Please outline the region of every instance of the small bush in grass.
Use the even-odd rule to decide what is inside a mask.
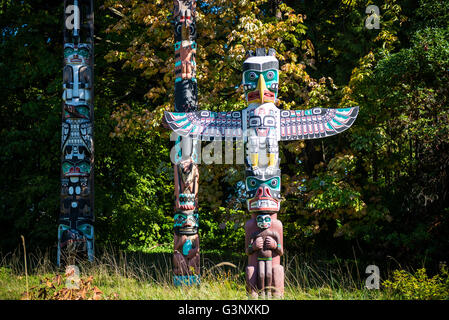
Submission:
[[[411,300],[445,300],[449,299],[449,272],[444,264],[440,273],[431,278],[428,277],[425,268],[418,269],[414,275],[404,270],[398,270],[394,271],[392,280],[387,280],[383,282],[385,288],[392,293],[404,299]]]

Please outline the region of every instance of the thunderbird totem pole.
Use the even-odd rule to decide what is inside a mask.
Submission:
[[[175,142],[174,177],[175,181],[174,232],[174,248],[173,259],[174,285],[187,285],[200,284],[200,271],[199,240],[198,229],[199,225],[198,208],[198,183],[199,176],[196,151],[196,141],[191,139],[183,139],[179,137]],[[196,0],[174,0],[173,22],[174,26],[175,68],[175,112],[193,112],[197,110],[197,87],[195,54],[196,56]]]
[[[265,296],[269,297],[274,295],[282,298],[284,291],[284,269],[279,260],[284,251],[283,226],[277,216],[280,209],[281,173],[279,166],[278,141],[304,140],[328,137],[342,132],[351,126],[358,114],[358,107],[335,109],[314,108],[307,110],[280,110],[274,104],[277,100],[279,76],[279,64],[273,49],[258,48],[255,53],[249,50],[247,59],[243,62],[243,86],[248,107],[242,111],[220,112],[201,111],[193,112],[165,112],[165,121],[171,129],[181,136],[196,140],[243,140],[246,145],[246,186],[247,206],[252,218],[245,223],[245,246],[248,257],[248,265],[246,269],[247,292],[252,297]]]
[[[62,122],[61,157],[61,209],[59,218],[57,264],[61,266],[61,262],[73,265],[77,258],[86,258],[91,262],[94,258],[94,230],[93,226],[94,218],[94,199],[93,192],[94,188],[93,171],[94,154],[93,135],[94,108],[93,104],[94,26],[93,0],[64,0],[64,50]]]

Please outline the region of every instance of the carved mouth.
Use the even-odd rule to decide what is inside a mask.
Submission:
[[[270,128],[256,128],[257,134],[258,136],[262,137],[266,137],[268,135],[269,129]]]
[[[256,91],[249,92],[247,98],[248,101],[258,100],[260,98],[259,91],[260,90],[256,90]]]
[[[248,207],[250,211],[279,211],[280,207],[279,203],[277,200],[270,198],[254,198],[256,199],[248,200]]]
[[[69,170],[69,172],[65,173],[64,176],[69,177],[79,177],[88,176],[89,174],[85,172],[81,172],[80,168],[78,167],[71,167]]]
[[[272,92],[268,90],[264,90],[264,101],[274,101],[275,94]]]
[[[264,102],[274,102],[275,98],[275,93],[268,90],[264,90],[263,95]],[[260,95],[259,90],[248,92],[247,99],[248,102],[260,100]]]
[[[190,228],[184,227],[177,227],[179,228],[175,228],[175,232],[179,234],[188,235],[193,235],[198,233],[198,227],[188,227]]]

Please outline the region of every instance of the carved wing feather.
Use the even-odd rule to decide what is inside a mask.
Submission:
[[[171,129],[179,135],[184,136],[188,136],[194,139],[207,141],[212,140],[239,140],[243,139],[242,120],[242,111],[221,112],[199,111],[197,112],[189,112],[185,113],[173,112],[165,112],[165,121]]]
[[[358,114],[359,107],[353,107],[351,108],[328,109],[322,108],[315,108],[307,110],[282,110],[280,114],[280,140],[303,140],[321,138],[335,135],[344,131],[350,127],[354,122]]]

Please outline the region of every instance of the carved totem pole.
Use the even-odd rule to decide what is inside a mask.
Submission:
[[[199,226],[198,207],[198,183],[199,176],[196,152],[196,140],[179,138],[175,141],[174,178],[175,187],[174,242],[173,267],[175,285],[185,285],[200,284],[200,272],[199,239],[198,230]],[[174,0],[174,10],[173,14],[175,50],[175,112],[193,112],[197,110],[197,87],[195,54],[196,56],[196,0]]]
[[[248,265],[246,269],[247,292],[252,297],[275,295],[282,298],[284,291],[284,269],[279,260],[284,251],[283,226],[277,215],[280,209],[281,173],[279,165],[278,141],[287,141],[323,138],[340,133],[351,126],[358,114],[358,107],[335,109],[314,108],[307,110],[280,110],[274,104],[277,100],[279,76],[279,63],[272,48],[267,51],[260,47],[256,52],[248,51],[249,55],[243,64],[243,85],[248,107],[242,111],[220,112],[201,111],[165,113],[165,121],[172,130],[182,136],[198,140],[243,140],[246,145],[246,184],[247,206],[252,218],[245,223],[245,246],[248,257]]]
[[[57,264],[74,264],[77,258],[87,259],[92,262],[94,258],[94,197],[93,192],[94,188],[93,169],[94,157],[93,134],[94,109],[93,102],[94,28],[94,13],[93,0],[64,0],[64,48],[62,130],[61,151],[61,210],[59,218]]]

